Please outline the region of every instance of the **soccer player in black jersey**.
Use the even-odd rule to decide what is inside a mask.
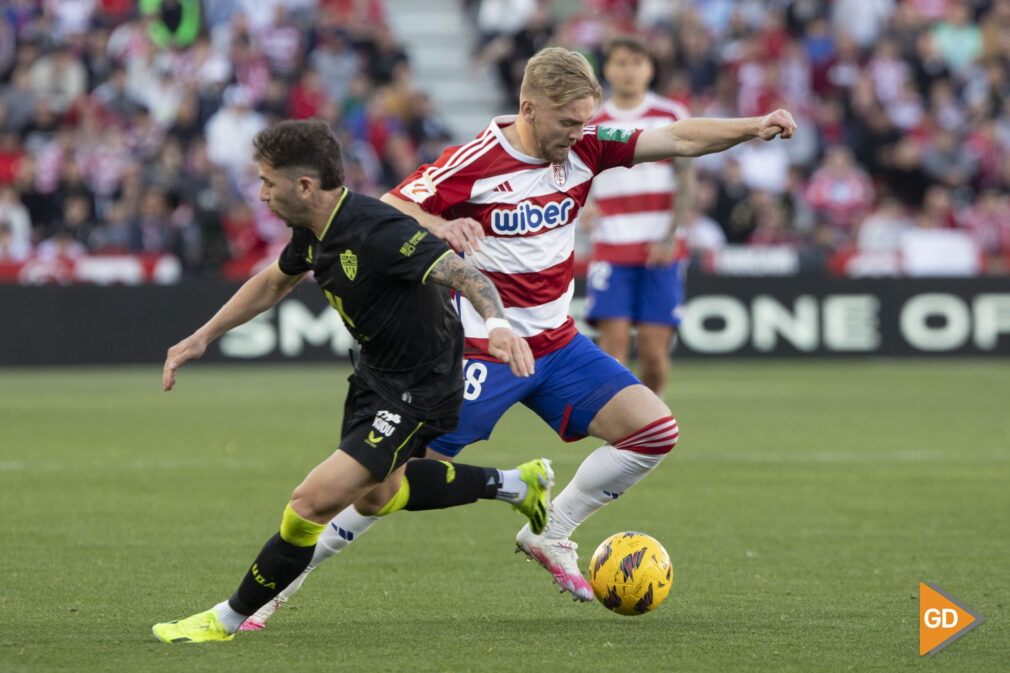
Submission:
[[[499,295],[490,281],[414,220],[376,199],[350,192],[344,187],[340,145],[324,122],[287,121],[260,132],[254,140],[261,181],[260,199],[294,231],[277,264],[255,275],[201,328],[168,350],[163,372],[163,388],[172,389],[180,365],[201,356],[210,342],[278,303],[309,271],[362,348],[346,398],[339,449],[312,470],[294,492],[283,514],[280,530],[264,546],[231,598],[189,618],[154,625],[154,635],[165,642],[198,642],[231,639],[244,620],[298,577],[310,562],[318,535],[336,513],[368,494],[378,484],[391,480],[402,485],[393,499],[383,503],[384,512],[441,508],[491,497],[508,501],[537,527],[544,528],[553,473],[547,460],[539,459],[507,471],[424,459],[407,462],[411,457],[424,455],[428,441],[455,428],[462,400],[463,333],[447,289],[452,288],[466,296],[488,322],[492,354],[510,365],[517,377],[533,374],[533,356],[526,342],[510,330]]]

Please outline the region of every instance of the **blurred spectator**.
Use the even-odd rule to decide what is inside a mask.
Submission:
[[[252,212],[248,205],[240,202],[236,202],[228,208],[221,222],[222,228],[226,238],[228,257],[234,261],[250,264],[264,255],[267,247],[267,243],[257,229],[255,220]]]
[[[12,259],[16,256],[20,257],[31,251],[32,235],[32,224],[28,210],[21,202],[17,191],[13,185],[0,185],[0,223],[6,230],[7,258]]]
[[[4,109],[4,115],[0,123],[0,131],[8,131],[19,132],[24,130],[30,125],[37,101],[37,95],[33,89],[31,83],[30,70],[25,66],[19,66],[12,72],[9,84],[0,91],[0,104]]]
[[[769,196],[760,198],[760,204],[757,210],[755,224],[755,229],[751,235],[749,241],[752,245],[767,246],[783,245],[797,248],[802,242],[802,237],[793,227],[787,216],[787,212],[780,202],[773,197]]]
[[[852,152],[846,147],[840,145],[829,148],[821,165],[813,174],[806,188],[805,198],[816,215],[823,217],[834,227],[845,233],[853,231],[862,217],[869,212],[873,204],[874,190],[871,181],[864,171],[854,163]]]
[[[756,226],[756,213],[751,196],[751,192],[743,181],[739,162],[731,158],[726,163],[711,212],[712,217],[722,227],[728,243],[745,243]]]
[[[134,214],[129,204],[121,199],[110,203],[105,210],[104,225],[94,231],[90,240],[92,252],[107,254],[125,253],[129,251],[132,231],[137,225],[133,220]]]
[[[954,131],[941,127],[933,134],[930,142],[923,151],[922,162],[926,174],[933,181],[953,188],[970,183],[979,166],[977,158]]]
[[[25,159],[26,153],[20,142],[16,133],[12,132],[4,132],[0,134],[0,186],[13,182],[20,169],[21,162]]]
[[[422,163],[429,163],[434,162],[450,142],[452,135],[446,125],[436,114],[433,102],[428,94],[421,92],[415,92],[411,107],[411,115],[408,127],[408,132],[413,143],[417,148],[418,159]]]
[[[97,0],[45,0],[41,3],[46,14],[52,17],[53,23],[52,27],[55,36],[63,41],[70,36],[84,34],[89,30],[92,17],[99,4]]]
[[[685,244],[690,255],[702,254],[719,250],[726,245],[726,237],[722,228],[716,220],[706,214],[713,209],[717,195],[717,188],[715,182],[709,178],[701,177],[695,181],[694,202],[687,226],[677,231],[677,235]]]
[[[302,45],[303,37],[302,32],[294,23],[285,5],[278,3],[273,8],[274,13],[271,21],[257,32],[256,41],[260,48],[266,56],[272,71],[288,78],[296,76],[301,66],[303,52]]]
[[[79,259],[87,254],[87,248],[75,238],[72,231],[63,227],[58,227],[49,238],[45,239],[37,246],[35,255],[38,259],[46,261]]]
[[[11,224],[0,215],[0,264],[7,262],[22,262],[28,259],[32,253],[32,249],[29,241],[22,239],[15,238]]]
[[[1010,264],[1010,198],[1006,193],[994,188],[987,188],[981,192],[974,204],[958,214],[958,221],[962,229],[968,232],[984,256],[984,267],[986,271],[994,273],[1006,273]]]
[[[860,250],[870,252],[883,252],[896,253],[900,250],[902,236],[905,232],[915,226],[913,220],[909,217],[903,204],[897,199],[893,197],[884,197],[876,210],[866,217],[859,228],[857,245]]]
[[[942,80],[948,80],[950,76],[950,71],[945,60],[938,50],[934,34],[930,32],[921,32],[916,39],[915,56],[913,60],[913,75],[920,94],[927,95],[933,90],[933,83]]]
[[[119,123],[126,124],[142,107],[141,103],[132,97],[127,88],[127,71],[123,66],[117,63],[111,70],[108,78],[94,89],[92,96],[107,112],[115,116]]]
[[[895,6],[894,0],[835,0],[832,4],[832,20],[835,30],[844,35],[851,38],[860,46],[866,47],[872,44],[880,34],[887,20],[894,10]]]
[[[129,248],[131,252],[146,253],[154,253],[175,252],[178,243],[175,232],[169,218],[170,212],[166,196],[162,191],[152,190],[144,194],[138,218],[133,224],[133,228],[130,233]]]
[[[937,24],[932,31],[938,52],[954,73],[961,73],[976,59],[981,55],[983,46],[982,32],[978,26],[972,23],[969,7],[961,2],[953,2],[948,6],[946,19]]]
[[[317,47],[309,54],[309,64],[319,73],[328,97],[332,101],[340,101],[347,95],[352,81],[359,68],[359,58],[342,32],[334,30],[323,31],[319,36]]]
[[[367,73],[374,84],[380,86],[391,82],[398,67],[406,65],[408,61],[406,53],[396,41],[388,27],[378,25],[370,38],[361,45],[366,50],[368,67]]]
[[[294,119],[307,119],[321,116],[327,100],[319,73],[312,68],[306,68],[302,72],[298,81],[290,90],[286,117]]]
[[[883,183],[888,193],[899,199],[906,206],[916,208],[921,206],[929,183],[929,179],[922,167],[922,153],[917,142],[905,136],[883,153],[887,155],[881,160]]]
[[[253,102],[251,90],[239,85],[233,85],[224,92],[223,107],[208,120],[206,131],[208,158],[215,164],[226,167],[235,178],[248,169],[252,156],[252,140],[256,133],[265,127],[265,121],[262,116],[250,109]]]
[[[97,225],[93,217],[92,205],[84,195],[72,195],[63,202],[62,216],[56,225],[56,231],[65,234],[86,248],[91,247],[92,241]]]
[[[995,0],[981,21],[981,32],[983,43],[983,56],[986,60],[997,59],[1006,59],[1010,54],[1010,0]]]
[[[52,51],[39,59],[32,65],[29,71],[30,87],[35,96],[46,100],[56,112],[64,112],[74,99],[86,91],[87,79],[87,72],[80,60],[73,55],[69,48],[64,45],[57,45]]]

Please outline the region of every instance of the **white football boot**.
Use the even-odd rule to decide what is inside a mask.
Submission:
[[[518,533],[516,539],[516,553],[525,552],[529,560],[534,559],[550,572],[563,593],[567,591],[572,594],[573,600],[584,601],[594,601],[594,593],[590,585],[580,572],[578,564],[577,544],[567,539],[554,539],[534,534],[527,523]]]

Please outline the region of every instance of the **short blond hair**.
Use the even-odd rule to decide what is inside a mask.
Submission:
[[[597,106],[603,101],[603,91],[588,60],[580,53],[559,47],[548,47],[535,54],[526,65],[520,91],[520,99],[530,99],[537,96],[543,96],[556,108],[561,107],[573,101],[591,96]]]

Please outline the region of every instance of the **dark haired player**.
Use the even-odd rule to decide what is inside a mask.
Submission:
[[[277,264],[254,276],[200,329],[168,350],[163,375],[164,390],[173,388],[177,367],[202,355],[211,341],[276,304],[310,271],[362,349],[346,398],[339,449],[313,469],[293,493],[277,532],[264,546],[231,598],[186,619],[154,625],[153,634],[164,642],[199,642],[232,639],[242,622],[301,574],[311,559],[319,535],[334,514],[367,495],[380,483],[388,482],[397,495],[383,498],[383,511],[435,509],[493,498],[509,501],[540,531],[545,525],[553,474],[548,461],[539,458],[507,471],[433,460],[407,460],[424,454],[428,442],[455,429],[462,400],[463,333],[446,288],[452,287],[466,297],[487,321],[493,356],[508,364],[518,378],[533,374],[533,356],[526,342],[510,330],[498,292],[487,279],[414,220],[380,201],[348,191],[344,186],[340,145],[323,122],[283,122],[258,134],[254,141],[261,182],[260,199],[294,231]]]
[[[687,225],[693,194],[694,173],[690,157],[677,157],[669,161],[639,163],[628,169],[619,167],[605,170],[596,177],[589,195],[596,208],[592,223],[593,250],[587,273],[587,321],[598,329],[600,349],[625,364],[629,364],[634,325],[640,381],[661,397],[670,367],[669,349],[680,320],[679,311],[684,295],[676,233],[679,226]],[[648,90],[654,71],[651,53],[645,43],[634,35],[615,37],[606,47],[603,73],[611,88],[612,98],[605,100],[590,124],[625,130],[660,128],[690,116],[685,107]]]

